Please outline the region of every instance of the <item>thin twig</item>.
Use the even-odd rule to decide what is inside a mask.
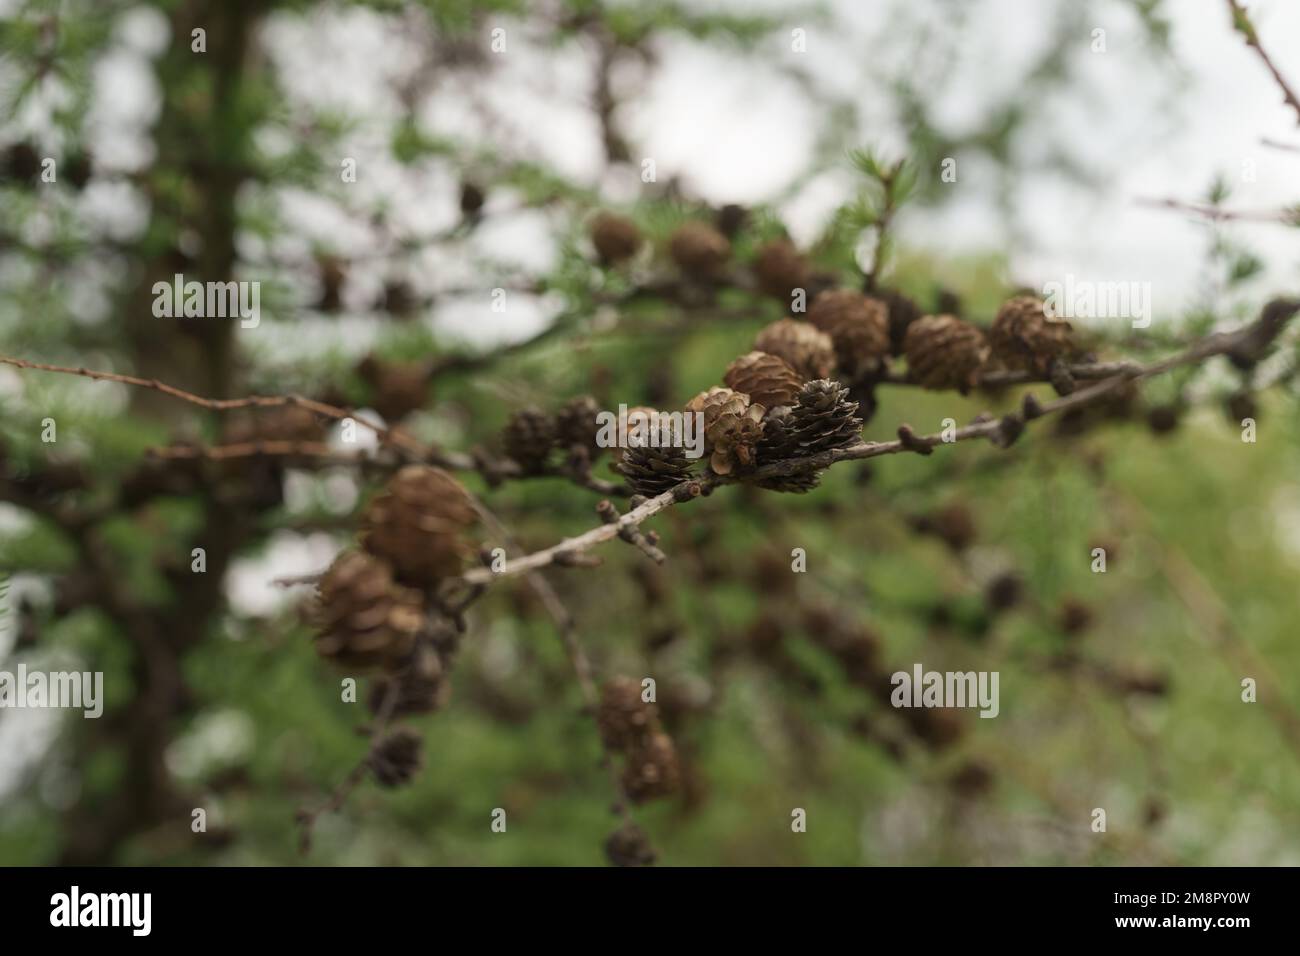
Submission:
[[[1231,13],[1233,26],[1243,37],[1247,45],[1255,50],[1282,92],[1284,101],[1295,111],[1298,123],[1300,123],[1300,99],[1263,47],[1257,31],[1246,10],[1238,0],[1226,0]]]
[[[401,680],[393,680],[389,684],[373,721],[369,728],[370,743],[364,755],[336,787],[325,803],[313,810],[299,810],[296,818],[300,828],[300,852],[304,854],[310,851],[312,834],[316,823],[321,816],[338,811],[366,775],[383,741],[400,696]]]
[[[1215,222],[1237,221],[1278,223],[1288,225],[1293,225],[1300,221],[1300,212],[1295,209],[1265,210],[1238,210],[1226,209],[1212,204],[1191,202],[1170,198],[1160,198],[1142,197],[1137,200],[1138,204],[1149,207],[1171,209],[1191,213]]]
[[[197,459],[218,461],[247,458],[282,457],[308,458],[321,463],[346,464],[363,464],[376,461],[368,452],[340,452],[325,443],[287,440],[260,440],[216,446],[205,446],[182,444],[150,448],[145,454],[163,460],[192,460]]]
[[[1281,141],[1266,137],[1261,137],[1261,144],[1271,148],[1289,152],[1300,153],[1300,144],[1294,144]]]
[[[547,579],[539,572],[533,571],[526,574],[525,581],[542,603],[553,621],[575,675],[583,698],[585,711],[595,721],[599,700],[599,693],[590,661],[578,635],[574,617]],[[613,754],[596,724],[597,737],[602,751],[602,764],[609,774],[614,795],[613,809],[624,822],[632,822],[628,799],[616,766]],[[475,500],[475,507],[484,523],[502,542],[508,554],[521,552],[517,542],[502,521],[479,500]]]
[[[352,411],[296,394],[273,396],[251,396],[235,399],[216,399],[204,397],[157,380],[91,369],[40,363],[14,357],[0,355],[0,363],[23,369],[74,375],[100,381],[109,381],[156,391],[196,406],[219,412],[241,409],[286,406],[297,406],[335,420],[350,419],[374,433],[381,442],[423,455],[427,452],[419,442],[399,430],[391,429],[358,416]]]
[[[601,479],[584,470],[568,465],[540,470],[529,470],[508,459],[498,459],[488,464],[482,457],[426,446],[400,429],[390,428],[359,416],[353,411],[299,395],[253,396],[236,399],[211,399],[157,380],[85,368],[42,363],[0,354],[0,363],[21,369],[67,374],[99,381],[109,381],[156,391],[193,405],[218,412],[242,409],[294,405],[338,421],[350,419],[375,434],[380,441],[402,451],[408,458],[456,471],[478,471],[489,481],[538,477],[559,477],[600,494],[625,497],[631,493],[625,485]],[[271,456],[298,456],[326,463],[353,464],[372,460],[362,452],[352,456],[334,451],[322,443],[278,441],[247,442],[207,448],[193,445],[175,445],[149,449],[152,456],[168,460],[205,458],[216,460]]]

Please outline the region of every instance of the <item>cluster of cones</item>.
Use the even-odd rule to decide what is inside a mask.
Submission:
[[[669,796],[677,791],[681,784],[681,771],[676,748],[671,737],[663,731],[655,704],[644,699],[641,685],[630,678],[614,677],[602,686],[596,717],[601,736],[609,750],[623,755],[622,787],[629,800],[638,803]]]
[[[433,597],[442,580],[459,574],[471,550],[464,536],[478,519],[471,496],[450,474],[433,466],[412,464],[400,469],[362,513],[361,548],[342,552],[319,580],[315,606],[316,650],[324,658],[344,668],[375,676],[368,702],[371,711],[386,720],[391,717],[431,712],[445,705],[450,691],[447,675],[460,639],[459,625],[442,612]],[[413,731],[400,727],[379,740],[372,752],[371,768],[380,784],[392,786],[407,782],[419,767],[419,736]]]
[[[521,409],[511,416],[502,432],[503,451],[526,473],[544,473],[563,456],[570,465],[585,471],[600,450],[598,443],[600,405],[591,395],[581,395],[569,400],[553,413],[532,406]]]
[[[906,359],[908,379],[926,388],[969,391],[990,371],[1027,370],[1038,376],[1053,375],[1059,361],[1076,353],[1070,324],[1050,316],[1041,298],[1020,295],[1006,302],[987,331],[952,314],[925,315],[909,298],[891,290],[872,294],[835,287],[835,278],[820,272],[786,239],[776,239],[759,247],[752,265],[754,287],[783,301],[810,300],[807,311],[770,324],[757,335],[752,351],[735,360],[724,374],[724,385],[698,394],[685,409],[703,414],[709,467],[715,475],[741,475],[760,466],[856,444],[861,425],[858,409],[895,357]],[[732,255],[729,228],[737,230],[744,217],[722,215],[713,224],[696,220],[680,226],[668,242],[668,254],[685,277],[700,281],[720,279]],[[679,447],[629,448],[618,467],[639,494],[657,495],[692,477],[692,463]],[[630,220],[605,211],[592,220],[590,236],[600,262],[612,267],[633,258],[645,243],[637,226]],[[773,490],[803,492],[816,486],[819,473],[807,470],[767,477],[755,483]]]

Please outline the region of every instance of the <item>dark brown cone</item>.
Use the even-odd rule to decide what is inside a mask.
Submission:
[[[806,456],[855,444],[860,440],[861,421],[857,416],[857,404],[849,400],[847,388],[831,380],[818,380],[804,384],[795,402],[788,413],[774,413],[767,421],[767,432],[758,452],[762,463]]]
[[[315,307],[324,312],[333,313],[340,311],[342,307],[342,290],[347,277],[347,262],[336,255],[322,254],[317,257],[317,262],[321,291]]]
[[[631,802],[638,803],[671,795],[679,788],[681,780],[680,767],[675,745],[670,737],[663,733],[653,733],[638,741],[629,751],[622,779],[624,789]]]
[[[705,222],[691,221],[679,226],[670,238],[669,251],[674,262],[687,274],[696,278],[712,278],[721,270],[731,255],[731,245],[724,235]]]
[[[729,239],[733,239],[747,224],[749,217],[749,212],[745,207],[735,204],[726,204],[716,211],[714,218],[714,225],[721,233]]]
[[[0,160],[0,170],[5,178],[24,185],[35,185],[39,178],[41,170],[42,158],[35,147],[24,141],[20,141],[7,148]]]
[[[657,427],[659,410],[646,406],[635,406],[627,410],[626,415],[620,417],[619,425],[618,446],[613,453],[616,462],[612,463],[613,470],[618,471],[618,464],[626,457],[626,451],[633,443],[634,438],[640,438],[643,444],[650,442],[650,430]]]
[[[891,345],[888,307],[879,300],[870,298],[856,291],[840,289],[822,293],[813,303],[808,314],[810,324],[829,334],[834,342],[839,368],[851,379],[877,371],[883,364],[890,353]]]
[[[502,432],[503,447],[507,455],[527,471],[538,471],[543,469],[550,454],[558,439],[556,420],[550,415],[538,409],[530,407],[519,410],[512,414]]]
[[[885,289],[874,292],[869,298],[882,302],[888,311],[891,353],[896,356],[903,355],[903,344],[906,333],[912,322],[921,317],[922,313],[918,305],[909,297],[895,290]]]
[[[369,759],[369,765],[377,783],[384,787],[393,788],[409,783],[418,772],[422,764],[422,739],[419,733],[409,728],[399,727],[389,732],[378,744]]]
[[[391,280],[385,284],[382,295],[382,306],[385,311],[395,318],[404,321],[412,317],[413,313],[419,305],[419,300],[415,291],[409,283],[403,280]]]
[[[989,332],[989,342],[996,356],[1011,368],[1031,370],[1044,375],[1053,359],[1063,357],[1073,351],[1072,326],[1066,321],[1050,318],[1045,314],[1045,303],[1035,296],[1017,296],[1002,305]]]
[[[776,239],[765,244],[758,250],[753,269],[760,289],[766,294],[782,300],[786,307],[790,307],[793,291],[798,288],[807,289],[811,278],[811,270],[806,260],[788,239]]]
[[[1118,689],[1129,694],[1155,696],[1163,696],[1168,693],[1170,686],[1170,678],[1166,673],[1139,666],[1131,666],[1118,670],[1111,678],[1112,684]]]
[[[87,185],[93,173],[94,165],[94,158],[89,152],[79,152],[73,154],[64,162],[62,174],[68,183],[76,190],[81,190]]]
[[[687,406],[687,411],[704,414],[705,448],[710,455],[710,468],[719,476],[750,469],[754,464],[756,447],[763,434],[762,417],[766,409],[760,404],[752,403],[747,395],[728,388],[714,387],[696,396]]]
[[[988,765],[977,760],[968,760],[955,770],[948,778],[948,785],[956,795],[966,798],[976,798],[988,794],[993,788],[995,781],[994,773]]]
[[[608,265],[616,264],[632,257],[639,250],[642,240],[641,233],[635,224],[627,218],[603,211],[595,217],[590,226],[590,237],[602,263]]]
[[[804,381],[829,377],[833,373],[836,360],[835,348],[831,337],[805,322],[787,318],[770,324],[760,331],[753,346],[755,350],[778,356],[786,361]]]
[[[600,451],[596,440],[600,429],[598,416],[601,410],[599,404],[595,398],[589,395],[583,395],[572,398],[562,406],[556,416],[556,430],[560,444],[565,448],[582,447],[593,457]]]
[[[424,362],[409,362],[387,361],[370,354],[358,364],[357,371],[361,378],[371,386],[372,392],[369,404],[387,421],[397,421],[414,411],[423,407],[427,401],[429,381],[429,365]]]
[[[1152,432],[1156,434],[1168,434],[1177,429],[1180,421],[1178,408],[1173,405],[1159,405],[1149,409],[1147,413],[1147,423]]]
[[[358,668],[395,667],[412,652],[423,623],[425,610],[422,596],[418,591],[395,584],[390,567],[383,561],[363,552],[348,551],[339,556],[319,581],[314,616],[319,629],[315,639],[316,650],[324,658],[340,665]]]
[[[596,714],[597,724],[603,740],[611,750],[622,752],[627,750],[658,727],[655,705],[643,701],[641,685],[633,679],[621,676],[609,679],[602,686]]]
[[[913,529],[919,533],[931,535],[941,539],[953,552],[959,552],[970,546],[975,540],[977,533],[974,518],[969,508],[959,502],[936,509],[928,514],[915,517],[911,522]]]
[[[1020,577],[1013,572],[1005,572],[1000,574],[989,583],[985,591],[985,603],[989,610],[995,613],[1008,610],[1016,606],[1023,597],[1024,587]]]
[[[1073,636],[1086,631],[1093,621],[1093,612],[1087,605],[1074,598],[1067,598],[1062,602],[1059,612],[1060,629],[1067,635]]]
[[[609,836],[604,845],[606,857],[612,865],[620,867],[638,867],[651,865],[655,862],[656,856],[647,836],[641,828],[630,820]]]
[[[1236,391],[1228,398],[1225,404],[1225,410],[1230,421],[1235,425],[1239,425],[1246,419],[1258,419],[1258,408],[1254,395],[1247,391]]]
[[[486,195],[482,187],[471,181],[464,181],[461,186],[459,203],[462,214],[467,217],[475,217],[480,213],[486,201]]]
[[[467,550],[460,535],[478,520],[472,499],[454,478],[443,470],[427,465],[406,465],[391,478],[383,491],[372,500],[362,515],[362,542],[367,551],[388,561],[402,580],[415,586],[428,586],[441,578],[459,573]]]
[[[645,446],[633,444],[624,449],[621,460],[614,468],[624,476],[635,493],[649,497],[655,497],[693,477],[694,460],[686,457],[684,449],[676,445],[657,446]]]
[[[983,334],[978,328],[950,315],[923,316],[911,324],[904,339],[904,348],[911,378],[927,389],[956,389],[964,391],[976,384],[979,369],[988,360],[989,350]]]
[[[816,488],[820,482],[820,471],[807,471],[802,473],[786,476],[771,477],[756,483],[761,488],[777,492],[801,494],[809,492]]]
[[[732,362],[724,375],[724,383],[734,390],[748,395],[752,401],[769,408],[792,404],[804,381],[787,361],[778,356],[760,351],[751,351]]]

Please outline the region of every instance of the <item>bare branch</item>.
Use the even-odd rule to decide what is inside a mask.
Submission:
[[[1257,31],[1246,10],[1238,0],[1226,0],[1231,13],[1233,26],[1243,37],[1247,45],[1254,49],[1269,71],[1282,93],[1284,101],[1295,111],[1298,123],[1300,123],[1300,99],[1262,46]]]
[[[1226,209],[1212,204],[1183,201],[1171,198],[1138,198],[1138,204],[1149,207],[1169,209],[1191,213],[1214,222],[1239,221],[1275,223],[1289,225],[1300,223],[1300,210],[1294,209],[1268,210],[1236,210]]]
[[[74,375],[100,381],[110,381],[156,391],[196,406],[219,412],[241,409],[294,405],[335,420],[351,419],[375,434],[381,442],[419,454],[425,451],[418,441],[399,430],[391,429],[358,416],[352,411],[295,394],[275,396],[251,396],[235,399],[216,399],[204,397],[157,380],[78,367],[60,366],[0,355],[0,363],[23,369]]]

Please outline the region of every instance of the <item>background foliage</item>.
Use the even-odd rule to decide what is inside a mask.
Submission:
[[[714,210],[669,170],[641,185],[638,148],[616,105],[638,95],[620,69],[654,70],[659,43],[694,42],[794,77],[807,101],[810,168],[750,214],[734,250],[739,263],[781,230],[779,204],[828,168],[856,177],[809,253],[846,284],[857,284],[883,221],[951,201],[936,172],[943,156],[996,165],[1007,223],[1023,218],[1010,184],[1037,165],[1088,184],[1106,175],[1062,150],[1031,148],[1058,91],[1073,89],[1096,4],[1058,3],[1047,47],[973,122],[945,120],[930,109],[971,4],[934,3],[941,29],[893,13],[899,49],[930,51],[899,69],[883,54],[869,96],[887,105],[889,125],[867,128],[853,93],[823,88],[787,52],[790,23],[834,29],[835,7],[733,13],[693,3],[185,0],[146,3],[11,3],[2,26],[6,177],[0,191],[0,352],[33,360],[134,372],[215,396],[296,391],[364,409],[376,397],[359,359],[430,363],[428,402],[404,427],[447,448],[491,447],[511,410],[591,392],[605,406],[680,403],[712,384],[782,307],[737,289],[697,301],[627,293],[644,276],[593,267],[583,223],[597,207],[624,209],[661,250],[676,225]],[[631,548],[607,547],[602,567],[551,573],[599,674],[654,675],[689,775],[683,795],[635,812],[668,864],[1298,863],[1300,654],[1294,636],[1300,502],[1292,343],[1257,403],[1261,440],[1248,446],[1223,404],[1243,383],[1226,365],[1151,383],[1124,417],[1075,433],[1043,426],[1006,452],[983,444],[838,466],[805,498],[726,487],[655,522],[670,561],[656,568]],[[524,587],[501,585],[474,608],[448,709],[424,719],[427,767],[411,786],[389,793],[366,783],[318,825],[310,856],[299,856],[294,812],[319,803],[360,757],[357,709],[339,702],[338,677],[314,655],[296,590],[251,584],[320,568],[353,534],[354,507],[376,488],[376,476],[345,468],[277,472],[271,497],[246,495],[247,472],[222,479],[233,492],[131,494],[149,447],[220,440],[219,416],[114,384],[17,371],[0,376],[0,565],[11,577],[5,661],[104,671],[108,713],[101,722],[0,712],[0,863],[598,864],[613,821],[599,746],[554,627]],[[497,24],[547,72],[589,71],[589,122],[603,153],[601,176],[578,178],[518,147],[484,91],[495,69],[488,33]],[[1001,671],[1002,715],[993,721],[962,713],[953,739],[935,740],[900,721],[827,645],[831,630],[872,634],[890,666]],[[1268,295],[1246,233],[1189,223],[1206,231],[1206,296],[1183,314],[1164,313],[1144,337],[1095,328],[1104,353],[1157,355],[1175,340],[1251,317]],[[983,323],[1027,277],[1010,275],[1000,247],[959,255],[885,234],[884,277],[929,310],[958,297],[967,316]],[[298,95],[285,40],[310,36],[334,18],[421,56],[368,65],[393,98],[346,111]],[[596,496],[557,477],[489,485],[466,475],[526,547],[542,547],[593,525]],[[172,273],[263,282],[263,325],[171,323],[151,317],[149,288]],[[1017,408],[1018,391],[958,396],[882,388],[866,438]],[[487,291],[501,286],[535,323],[506,348],[462,341],[448,327],[489,320]],[[1160,2],[1117,4],[1163,83],[1178,75]],[[108,115],[96,79],[111,58],[128,58],[151,92],[139,116]],[[972,518],[973,536],[955,546],[917,530],[917,518],[956,510]],[[907,157],[910,190],[881,190],[867,148],[884,139],[880,157]],[[485,247],[480,233],[538,213],[546,234]],[[1005,573],[1023,582],[1022,602],[998,613],[986,590]],[[60,160],[57,185],[31,180],[23,148]],[[1177,410],[1179,428],[1157,436],[1147,424],[1151,408]],[[1261,703],[1240,703],[1241,677],[1260,680]],[[189,574],[190,548],[208,548],[207,576]],[[358,158],[359,183],[340,182],[339,159]],[[190,832],[189,808],[207,808],[209,833]],[[1089,832],[1091,808],[1108,808],[1109,832]],[[808,809],[808,833],[790,833],[790,808]],[[807,550],[808,574],[789,574],[791,548]],[[507,834],[488,829],[493,807],[509,810]],[[463,204],[467,184],[487,197],[481,213]],[[39,441],[45,417],[59,422],[56,446]],[[1110,554],[1106,575],[1089,570],[1095,546]],[[193,54],[185,37],[205,28],[207,53]],[[1206,202],[1231,203],[1230,186],[1217,183]]]

